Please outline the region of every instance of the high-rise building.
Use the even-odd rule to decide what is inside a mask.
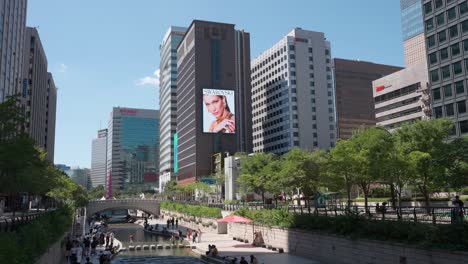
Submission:
[[[157,189],[159,186],[158,180],[159,164],[159,111],[156,110],[114,107],[109,119],[107,139],[107,169],[106,182],[107,196],[111,198],[113,189],[130,189],[138,191],[142,190]]]
[[[330,43],[325,38],[324,33],[295,28],[278,42],[255,58],[251,63],[252,75],[253,132],[254,152],[270,152],[282,154],[294,147],[312,149],[317,147],[326,148],[334,145],[336,137],[334,94]]]
[[[69,176],[71,175],[71,167],[65,164],[56,164],[55,167],[60,170],[62,171]]]
[[[250,79],[250,38],[249,33],[237,30],[233,24],[193,20],[177,49],[177,133],[175,138],[177,142],[177,157],[175,161],[178,182],[182,184],[193,182],[211,174],[215,171],[213,164],[213,154],[220,153],[251,152],[252,148],[251,92]]]
[[[467,109],[468,93],[467,79],[468,73],[468,1],[443,0],[423,0],[423,9],[425,25],[425,35],[427,43],[428,73],[430,82],[433,116],[434,118],[446,117],[452,119],[455,125],[453,136],[459,137],[468,132],[468,113]]]
[[[92,185],[91,187],[90,169],[86,168],[85,168],[76,167],[69,170],[69,175],[72,180],[76,183],[82,186],[87,190],[91,189]]]
[[[420,63],[373,81],[373,93],[375,104],[375,112],[377,125],[384,127],[390,131],[399,127],[404,123],[429,118],[431,113],[429,93],[427,78],[427,68],[425,63]]]
[[[352,135],[353,130],[365,127],[372,127],[376,125],[372,84],[372,81],[400,70],[403,68],[398,67],[356,60],[350,60],[334,58],[333,65],[335,77],[336,108],[337,124],[337,134],[339,139],[349,139]]]
[[[18,94],[26,95],[27,91],[27,79],[23,80],[22,70],[24,45],[26,38],[26,24],[27,0],[5,0],[0,2],[0,86],[0,103],[5,101],[6,97]]]
[[[54,156],[55,129],[56,95],[56,88],[51,74],[47,72],[47,59],[38,32],[36,28],[27,27],[26,32],[26,39],[24,45],[23,75],[24,76],[23,85],[23,101],[26,121],[25,126],[26,131],[35,142],[37,146],[42,147],[48,153],[46,157],[49,161],[53,162]]]
[[[416,65],[422,62],[426,62],[425,44],[424,31],[424,22],[423,17],[421,0],[400,0],[401,17],[401,21],[404,45],[405,59],[405,63],[407,67],[409,66]]]
[[[57,90],[52,74],[48,71],[47,90],[47,102],[46,109],[47,109],[46,113],[47,117],[46,122],[47,126],[46,133],[46,148],[47,154],[46,159],[53,163],[54,162],[55,144],[56,115],[57,95]]]
[[[160,112],[160,128],[159,135],[160,149],[159,168],[160,172],[159,189],[162,191],[166,182],[175,178],[174,169],[174,134],[176,133],[177,117],[177,48],[187,29],[183,27],[179,27],[171,26],[164,37],[160,49],[160,92],[159,90],[160,100],[159,106]]]
[[[96,139],[93,139],[92,144],[91,177],[92,187],[96,187],[100,185],[105,186],[106,181],[107,161],[107,129],[102,129],[98,131]]]

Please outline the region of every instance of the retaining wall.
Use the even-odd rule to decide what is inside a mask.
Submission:
[[[300,256],[312,258],[318,260],[322,263],[355,264],[355,263],[370,264],[468,264],[468,252],[456,252],[441,250],[426,250],[414,248],[404,244],[367,240],[353,240],[331,235],[327,235],[299,230],[275,228],[260,226],[254,226],[255,232],[261,232],[266,245],[270,245],[277,249],[281,248],[286,252]],[[251,242],[253,238],[253,229],[251,224],[228,223],[228,234],[232,237],[247,239]]]
[[[68,232],[66,232],[59,240],[50,246],[47,250],[36,262],[36,264],[60,264],[64,262],[65,248],[65,239],[68,234]]]

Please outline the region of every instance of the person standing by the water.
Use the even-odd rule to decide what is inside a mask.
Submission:
[[[187,240],[190,241],[191,237],[191,230],[189,229],[188,228],[186,232]]]
[[[201,238],[202,232],[200,228],[198,228],[197,237],[198,235],[198,242],[200,243],[201,242]]]
[[[133,244],[133,240],[134,240],[133,234],[130,234],[130,243]]]

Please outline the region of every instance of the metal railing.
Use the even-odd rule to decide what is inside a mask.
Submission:
[[[12,232],[16,231],[20,227],[27,224],[32,221],[36,219],[37,219],[45,214],[52,212],[55,209],[51,209],[48,211],[44,211],[40,212],[30,213],[23,215],[12,217],[7,217],[0,220],[0,232]]]

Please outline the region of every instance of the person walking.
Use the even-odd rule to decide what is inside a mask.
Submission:
[[[200,244],[201,240],[202,232],[200,228],[198,228],[197,237],[198,235],[198,241]]]
[[[178,228],[178,217],[175,221],[176,228]]]
[[[188,228],[186,232],[187,240],[190,241],[191,237],[191,230],[189,229]]]
[[[134,239],[133,234],[130,234],[130,244],[134,245],[133,244],[134,240],[133,242]]]
[[[192,239],[192,243],[195,243],[196,241],[197,235],[198,235],[197,231],[194,231],[193,238]]]

